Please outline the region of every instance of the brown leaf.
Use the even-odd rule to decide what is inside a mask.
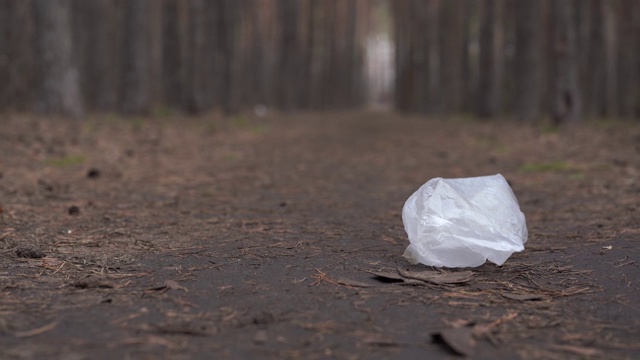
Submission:
[[[433,271],[414,272],[400,268],[398,268],[398,272],[402,277],[406,278],[413,279],[440,285],[449,284],[460,284],[468,282],[472,279],[473,275],[473,271],[466,271],[442,273]]]
[[[476,342],[473,336],[473,327],[461,327],[459,328],[453,328],[445,329],[432,335],[434,341],[440,343],[447,345],[451,350],[458,354],[465,356],[473,355],[476,344]]]
[[[373,287],[373,285],[353,280],[344,278],[340,278],[342,279],[337,279],[336,282],[342,285],[353,287],[367,288],[372,287]]]
[[[173,280],[167,280],[164,285],[167,289],[176,290],[182,290],[186,292],[188,292],[188,289],[177,282]]]
[[[188,292],[188,288],[184,287],[175,281],[173,280],[167,280],[162,286],[154,287],[147,290],[152,291],[156,291],[165,292],[169,290],[182,290],[186,292]]]
[[[376,276],[376,280],[386,283],[398,283],[402,285],[417,286],[423,286],[426,284],[422,281],[417,281],[419,280],[405,278],[401,276],[396,272],[394,273],[389,272],[385,272],[367,271]]]
[[[370,273],[374,275],[380,280],[384,282],[402,282],[406,280],[396,272],[385,272],[371,271],[367,271]]]

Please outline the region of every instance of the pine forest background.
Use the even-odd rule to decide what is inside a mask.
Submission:
[[[243,111],[316,111],[390,106],[398,111],[438,115],[468,114],[480,118],[504,117],[530,122],[546,119],[556,124],[581,121],[586,118],[640,118],[640,1],[629,0],[182,0],[0,0],[0,112],[32,112],[80,117],[93,112],[147,115],[170,112],[198,113],[216,111],[228,114]]]

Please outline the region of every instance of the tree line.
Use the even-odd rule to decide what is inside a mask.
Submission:
[[[393,12],[396,50],[396,80],[395,107],[401,111],[434,114],[469,113],[481,118],[507,116],[526,121],[534,121],[545,116],[556,123],[575,122],[586,117],[611,117],[640,118],[640,2],[634,0],[397,0],[391,2]]]
[[[585,117],[640,117],[640,1],[634,0],[20,0],[0,0],[0,111],[10,110],[79,116],[87,112],[116,112],[138,114],[177,110],[193,114],[212,110],[230,113],[260,105],[285,111],[354,108],[365,104],[369,79],[364,72],[367,39],[377,22],[390,22],[395,52],[395,80],[394,105],[398,111],[442,115],[466,113],[482,118],[512,117],[529,122],[548,117],[556,123],[575,122]]]
[[[33,111],[78,117],[87,112],[121,112],[127,114],[149,114],[159,109],[173,109],[190,113],[217,110],[228,113],[257,105],[277,108],[286,111],[301,109],[338,109],[359,106],[365,99],[365,80],[363,75],[364,47],[369,24],[370,0],[23,0],[0,0],[0,110]]]

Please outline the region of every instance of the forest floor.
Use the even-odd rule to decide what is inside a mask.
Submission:
[[[476,359],[519,358],[523,359],[638,358],[640,344],[640,124],[603,122],[553,130],[504,122],[479,123],[464,118],[444,120],[407,117],[381,112],[222,118],[214,116],[195,118],[122,119],[106,115],[79,122],[23,116],[0,117],[0,359],[326,359],[442,359],[466,356]],[[437,284],[407,279],[398,273],[439,270],[430,267],[409,265],[402,255],[408,243],[400,214],[405,200],[428,179],[480,176],[502,173],[509,181],[526,216],[530,236],[524,252],[515,254],[501,267],[488,263],[472,269],[440,269],[445,272],[472,271],[460,284]]]

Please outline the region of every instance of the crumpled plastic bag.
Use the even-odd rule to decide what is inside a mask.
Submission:
[[[405,230],[411,243],[403,255],[413,264],[421,263],[428,266],[445,267],[472,267],[481,266],[487,260],[501,266],[513,253],[522,251],[528,235],[525,218],[519,207],[517,200],[510,186],[501,174],[490,176],[454,179],[435,178],[430,180],[409,197],[404,206],[402,216]]]

